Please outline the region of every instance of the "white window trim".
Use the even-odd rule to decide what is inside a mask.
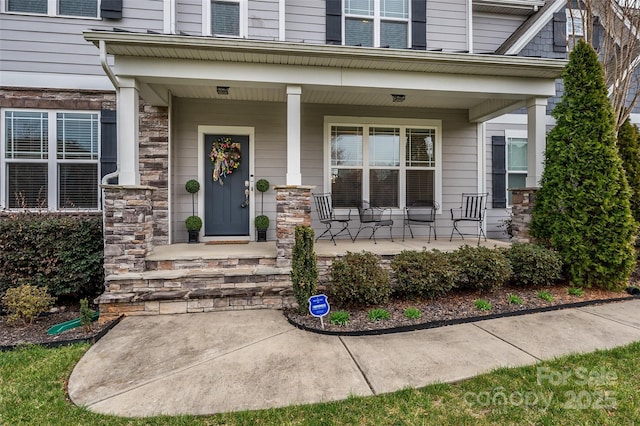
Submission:
[[[202,25],[202,35],[210,37],[212,36],[230,38],[247,38],[248,30],[248,0],[220,0],[231,3],[239,3],[239,30],[240,34],[238,36],[228,35],[222,35],[212,34],[211,27],[211,0],[202,0],[202,12],[203,16]]]
[[[507,207],[509,208],[513,206],[508,202],[509,198],[508,194],[509,192],[509,174],[522,174],[526,176],[528,174],[528,170],[526,171],[510,171],[508,161],[509,163],[509,155],[508,151],[509,147],[509,139],[527,139],[528,144],[528,134],[526,130],[520,130],[507,129],[505,132],[505,170],[506,174],[505,179],[505,187],[507,195]]]
[[[8,0],[0,0],[0,13],[5,14],[14,15],[31,16],[35,16],[57,18],[77,19],[92,20],[102,20],[100,13],[101,0],[97,0],[97,17],[69,15],[64,15],[58,14],[58,0],[47,0],[47,14],[8,11]]]
[[[409,0],[407,8],[408,10],[408,16],[406,19],[381,16],[381,7],[380,0],[374,0],[374,14],[371,16],[352,14],[347,15],[345,11],[345,6],[343,1],[342,8],[342,32],[341,37],[343,45],[346,45],[346,22],[347,18],[360,18],[369,20],[373,20],[374,26],[373,43],[373,47],[380,47],[381,29],[381,21],[396,22],[403,22],[407,23],[407,50],[412,47],[411,26],[412,22],[412,16],[411,1]]]
[[[574,37],[586,37],[587,27],[586,29],[585,20],[586,17],[582,10],[578,9],[566,9],[566,15],[567,21],[566,28],[567,38]],[[582,25],[582,33],[574,33],[574,25],[573,25],[575,16],[579,18]]]
[[[435,129],[436,136],[434,141],[435,155],[434,198],[441,205],[437,213],[442,214],[442,121],[430,119],[412,119],[373,117],[324,116],[324,192],[329,193],[331,192],[331,146],[331,127],[336,125],[343,126],[365,126],[388,127],[398,127],[406,138],[406,128],[416,128]],[[364,138],[363,145],[363,162],[362,169],[383,168],[399,169],[398,208],[392,208],[392,214],[397,215],[403,214],[403,210],[406,204],[406,139],[400,138],[400,166],[386,167],[371,166],[367,165],[368,161],[367,136],[363,134]],[[369,176],[363,173],[363,197],[369,192]],[[349,208],[340,208],[335,211],[341,213],[346,213]]]
[[[92,110],[68,110],[46,109],[5,108],[1,110],[0,118],[2,122],[0,138],[0,208],[9,209],[8,195],[7,163],[39,163],[48,165],[48,180],[47,211],[99,211],[101,201],[100,181],[101,167],[101,139],[100,124],[101,116],[100,111]],[[48,114],[48,148],[47,159],[13,159],[6,161],[6,132],[5,128],[6,112],[43,112]],[[98,138],[97,142],[98,154],[97,159],[89,160],[81,160],[77,159],[69,160],[57,158],[57,113],[74,113],[97,114],[98,124]],[[95,208],[58,208],[58,165],[63,163],[90,164],[97,164],[97,204]],[[24,209],[11,208],[12,211],[20,211]]]

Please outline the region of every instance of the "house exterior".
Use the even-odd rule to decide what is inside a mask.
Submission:
[[[262,212],[272,220],[267,239],[277,241],[278,255],[274,267],[287,267],[295,224],[306,223],[323,230],[311,205],[311,192],[332,193],[335,210],[345,213],[363,200],[392,209],[395,218],[401,219],[404,207],[421,199],[439,202],[438,234],[450,233],[449,209],[457,206],[462,192],[489,192],[488,236],[505,238],[499,224],[510,215],[507,187],[534,187],[540,179],[546,131],[553,123],[548,114],[558,96],[559,78],[567,56],[565,1],[521,0],[178,0],[0,0],[0,108],[1,116],[0,205],[6,209],[44,207],[49,209],[102,211],[105,216],[105,272],[108,280],[148,280],[149,256],[157,247],[187,242],[184,220],[194,212],[204,220],[201,241],[243,241],[256,239],[252,220]],[[240,157],[228,176],[210,156],[213,149]],[[197,179],[202,185],[195,204],[183,187],[188,179]],[[264,204],[254,190],[256,180],[266,178],[274,189],[264,194]],[[221,147],[221,140],[235,148]]]

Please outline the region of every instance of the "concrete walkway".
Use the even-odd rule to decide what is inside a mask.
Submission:
[[[344,399],[351,395],[374,395],[432,383],[461,380],[499,367],[528,365],[560,355],[614,347],[640,340],[640,300],[490,320],[407,333],[360,337],[340,337],[319,335],[299,330],[288,324],[281,312],[268,310],[155,316],[126,318],[88,351],[75,368],[70,378],[68,390],[72,401],[93,411],[124,416],[149,416],[161,414],[209,414],[241,410],[249,410]]]

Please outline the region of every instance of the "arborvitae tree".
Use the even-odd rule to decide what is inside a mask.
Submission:
[[[563,97],[552,113],[556,120],[556,125],[548,135],[544,169],[540,189],[536,195],[530,234],[558,251],[565,266],[565,274],[573,286],[614,288],[627,281],[635,261],[633,243],[636,233],[636,225],[630,210],[630,191],[617,149],[612,108],[608,98],[601,65],[593,48],[581,40],[572,51],[563,74],[565,90]]]
[[[640,130],[637,126],[632,124],[629,120],[625,120],[618,133],[618,147],[620,156],[622,160],[628,182],[631,192],[631,210],[636,222],[640,222]]]
[[[316,293],[318,277],[317,261],[317,257],[314,251],[314,230],[307,226],[295,226],[295,241],[292,252],[292,261],[291,276],[294,295],[298,304],[301,313],[308,312],[309,304],[308,299]]]

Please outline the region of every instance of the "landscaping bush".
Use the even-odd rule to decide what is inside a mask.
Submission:
[[[471,289],[477,289],[483,291],[490,291],[498,288],[503,285],[510,279],[512,272],[509,262],[503,253],[498,250],[493,250],[482,246],[472,247],[466,245],[453,252],[450,255],[453,262],[458,268],[456,287]]]
[[[344,257],[333,262],[330,273],[331,284],[329,294],[338,306],[355,305],[365,306],[386,303],[391,293],[391,286],[389,272],[380,265],[380,258],[372,253],[368,252],[356,253],[348,252]]]
[[[31,324],[36,316],[40,313],[48,310],[53,304],[56,299],[49,295],[46,287],[37,287],[26,284],[20,286],[8,289],[2,299],[2,304],[9,313],[8,321],[13,322],[19,319],[23,320],[23,322]]]
[[[404,250],[393,259],[391,266],[395,274],[397,284],[393,291],[398,298],[410,298],[416,296],[435,298],[449,292],[455,285],[458,273],[454,264],[446,254],[435,250],[430,252],[425,250],[421,251],[412,251]]]
[[[291,276],[294,295],[299,306],[300,313],[304,313],[308,312],[309,305],[308,298],[316,294],[318,274],[317,263],[317,258],[314,249],[314,231],[307,226],[296,226],[295,231],[295,241],[292,252],[292,265]]]
[[[554,251],[535,244],[515,244],[510,248],[503,251],[509,262],[513,273],[512,278],[512,282],[517,285],[530,286],[551,285],[561,278],[562,262],[559,255]]]
[[[103,261],[103,237],[101,217],[87,216],[65,216],[53,213],[21,213],[4,216],[0,221],[0,296],[10,288],[26,284],[48,287],[51,296],[93,297],[102,291],[104,282]]]

